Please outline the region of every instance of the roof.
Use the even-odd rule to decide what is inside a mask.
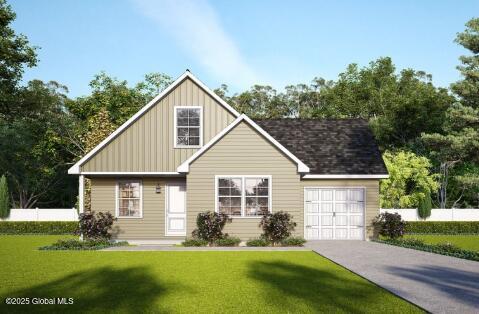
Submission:
[[[80,174],[80,167],[117,136],[137,120],[159,101],[170,93],[175,88],[186,79],[189,78],[199,86],[214,99],[220,104],[232,113],[236,117],[240,117],[239,113],[211,90],[187,69],[187,70],[170,85],[136,113],[99,144],[90,151],[71,167],[68,171],[69,174]]]
[[[257,124],[272,136],[288,150],[306,164],[310,170],[309,176],[314,175],[344,175],[350,177],[357,175],[379,175],[385,178],[388,173],[373,135],[366,120],[361,119],[279,119],[275,120],[256,120]]]
[[[244,114],[242,114],[234,121],[223,130],[214,137],[205,145],[179,166],[176,168],[179,173],[189,172],[189,165],[202,155],[203,153],[215,144],[237,125],[243,121],[247,123],[252,127],[264,137],[273,145],[286,155],[289,158],[297,164],[297,171],[300,173],[308,173],[309,169],[302,160],[301,160],[282,145],[278,141],[265,131],[256,123]]]

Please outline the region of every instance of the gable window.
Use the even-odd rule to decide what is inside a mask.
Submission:
[[[116,204],[116,216],[120,218],[142,218],[142,184],[140,180],[126,180],[122,181],[119,181],[117,185],[117,189],[116,193],[117,197]]]
[[[175,108],[174,120],[175,128],[175,147],[181,148],[182,147],[202,147],[202,107],[198,106],[179,106]]]
[[[216,176],[216,208],[217,212],[224,213],[230,216],[245,217],[255,217],[260,216],[271,211],[271,176]]]

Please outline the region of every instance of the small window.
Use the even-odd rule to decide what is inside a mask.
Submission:
[[[217,202],[216,207],[218,212],[232,216],[245,217],[255,217],[260,216],[271,211],[271,177],[255,176],[221,177],[216,177],[217,195]]]
[[[183,106],[181,107],[175,107],[175,147],[198,147],[202,146],[202,107],[190,106]]]
[[[130,180],[132,181],[122,181],[118,182],[117,189],[117,217],[124,218],[142,218],[142,188],[141,181],[135,180],[136,181]]]

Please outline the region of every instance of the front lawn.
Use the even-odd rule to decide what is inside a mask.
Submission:
[[[426,243],[429,244],[450,243],[455,245],[465,250],[470,250],[479,252],[479,235],[449,235],[427,234],[412,234],[404,236],[407,238],[414,238],[422,240]]]
[[[421,312],[416,307],[312,252],[116,252],[94,251],[38,251],[38,247],[50,244],[63,236],[0,236],[0,313],[33,311],[38,312],[84,312],[88,311],[103,312],[207,312],[214,313],[237,312],[327,312],[398,313]],[[5,298],[14,296],[33,297],[59,297],[74,298],[74,305],[5,305]]]

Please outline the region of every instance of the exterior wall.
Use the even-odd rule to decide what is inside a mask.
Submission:
[[[135,240],[169,240],[182,239],[185,237],[177,237],[165,236],[165,183],[177,180],[186,180],[183,178],[162,178],[147,177],[142,178],[143,186],[143,218],[119,218],[114,224],[114,238],[118,239]],[[108,211],[115,215],[116,201],[116,184],[119,178],[91,178],[91,208],[95,211]],[[161,193],[156,193],[156,186],[159,182],[161,186]]]
[[[174,106],[203,106],[203,144],[207,142],[232,122],[235,118],[229,111],[216,101],[190,79],[187,79],[172,91],[95,155],[81,167],[81,171],[88,172],[98,171],[103,172],[176,172],[176,167],[193,154],[197,149],[174,148]]]
[[[290,212],[297,225],[295,234],[303,236],[303,208],[302,193],[300,183],[300,177],[297,172],[297,165],[287,157],[246,123],[241,122],[212,147],[190,165],[190,171],[187,177],[187,233],[189,237],[196,224],[196,217],[198,213],[207,210],[215,211],[215,175],[272,175],[272,212],[281,210]],[[245,240],[259,236],[261,231],[258,226],[260,218],[233,218],[232,223],[226,225],[225,232]]]
[[[320,179],[319,180],[304,179],[300,181],[301,189],[301,199],[304,200],[304,187],[361,187],[366,189],[365,196],[366,207],[365,211],[366,231],[366,239],[373,237],[372,221],[379,213],[379,179],[363,179],[331,180]]]

